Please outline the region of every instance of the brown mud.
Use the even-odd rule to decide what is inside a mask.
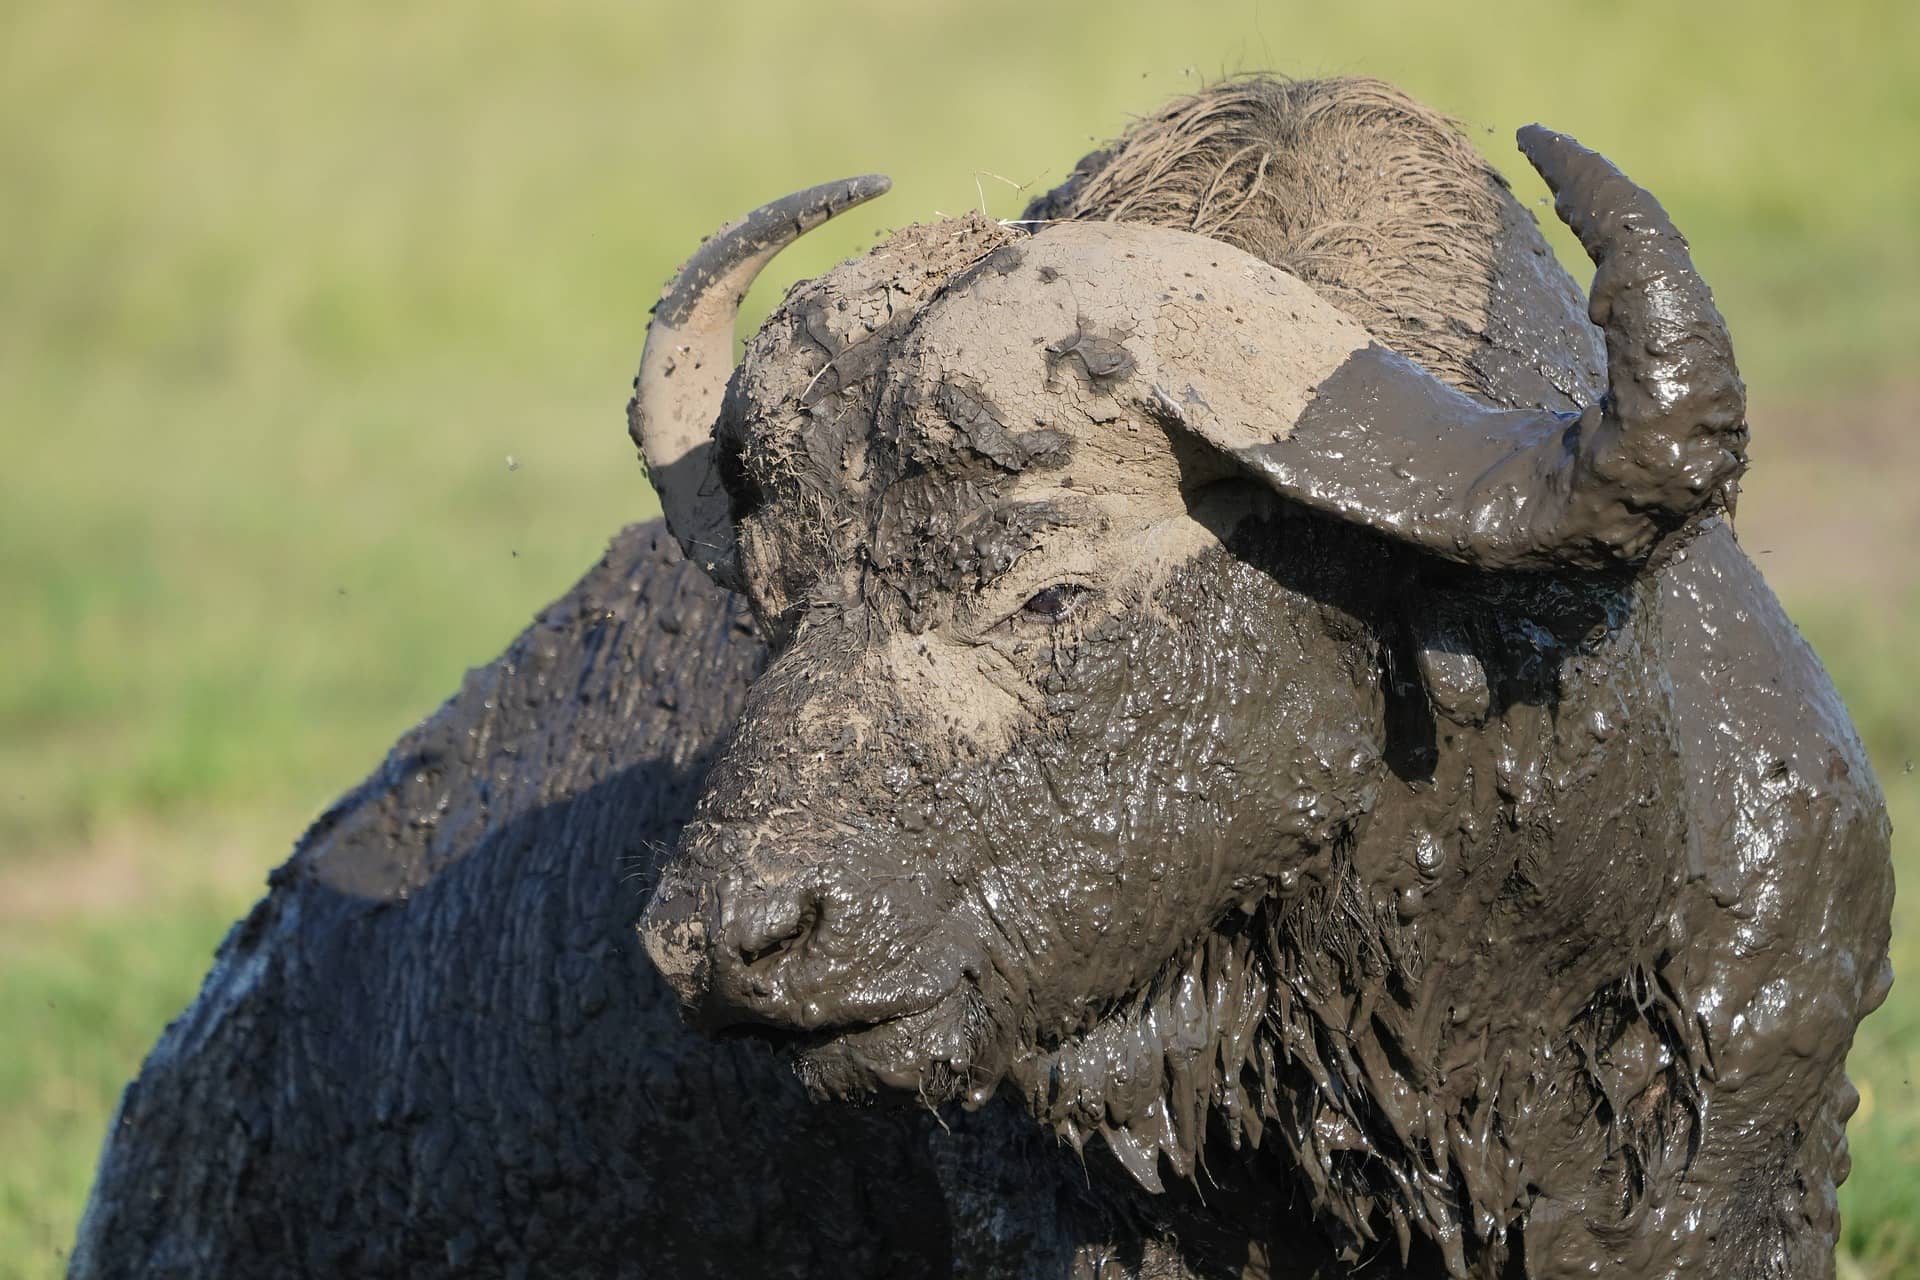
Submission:
[[[1841,1071],[1855,1022],[1884,999],[1890,878],[1884,807],[1843,707],[1733,536],[1724,511],[1744,446],[1737,373],[1708,293],[1653,199],[1559,137],[1528,142],[1601,270],[1592,317],[1500,180],[1431,113],[1375,82],[1251,82],[1181,101],[1081,165],[1026,237],[974,218],[913,229],[787,296],[722,394],[712,367],[677,394],[651,341],[634,402],[637,440],[692,465],[651,471],[691,561],[742,592],[753,619],[642,530],[313,828],[126,1096],[82,1232],[77,1275],[320,1272],[1286,1276],[1830,1275],[1852,1092]],[[744,278],[777,239],[751,217],[695,256],[712,305],[670,286],[665,356],[720,345]],[[1394,211],[1336,236],[1384,188]],[[617,866],[642,872],[641,902],[612,889]]]
[[[162,1035],[114,1117],[71,1267],[75,1277],[336,1276],[1003,1276],[1031,1266],[1065,1276],[1078,1258],[1112,1260],[1107,1274],[1131,1275],[1172,1255],[1122,1186],[1104,1184],[1032,1126],[994,1110],[943,1126],[915,1113],[817,1107],[784,1065],[755,1043],[715,1044],[682,1028],[671,992],[643,957],[631,926],[764,651],[742,609],[684,561],[658,522],[619,534],[604,560],[311,826],[257,907],[228,934],[197,1001]]]
[[[1817,1274],[1830,1269],[1852,1094],[1840,1071],[1854,1023],[1884,999],[1890,880],[1884,807],[1844,708],[1733,538],[1725,513],[1745,463],[1745,399],[1724,325],[1660,204],[1572,140],[1532,127],[1519,138],[1598,268],[1585,328],[1568,287],[1496,178],[1444,146],[1407,178],[1428,195],[1480,179],[1498,215],[1453,230],[1491,273],[1449,325],[1456,387],[1288,298],[1288,276],[1227,244],[1196,256],[1193,229],[1222,234],[1210,183],[1178,181],[1178,136],[1217,108],[1261,124],[1301,94],[1257,85],[1176,105],[1037,204],[1027,243],[989,240],[969,259],[967,223],[923,229],[792,293],[754,343],[726,401],[708,403],[747,596],[776,643],[647,914],[648,949],[702,1026],[756,1032],[790,1048],[808,1088],[826,1098],[881,1092],[979,1106],[1008,1088],[1076,1148],[1106,1152],[1146,1190],[1224,1188],[1246,1216],[1191,1218],[1199,1234],[1241,1232],[1281,1272],[1278,1200],[1306,1204],[1338,1258],[1394,1257],[1412,1274]],[[1170,227],[1144,236],[1075,221],[1138,216],[1128,158],[1138,148]],[[1261,157],[1235,212],[1254,204],[1286,143],[1192,151],[1203,173]],[[1373,85],[1355,90],[1358,120],[1405,134],[1381,100]],[[914,653],[942,672],[940,697],[902,670]],[[810,391],[843,360],[865,375]]]

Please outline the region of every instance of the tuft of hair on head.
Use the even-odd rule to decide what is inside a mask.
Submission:
[[[1291,80],[1254,76],[1229,80],[1175,101],[1138,122],[1110,147],[1086,156],[1064,184],[1032,202],[1024,218],[1138,222],[1205,235],[1233,245],[1308,282],[1387,345],[1460,387],[1475,388],[1479,380],[1469,358],[1482,345],[1503,198],[1511,201],[1505,181],[1469,143],[1455,122],[1382,81],[1366,78]]]

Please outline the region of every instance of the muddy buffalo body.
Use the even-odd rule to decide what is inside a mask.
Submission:
[[[1885,996],[1891,883],[1885,809],[1833,689],[1733,539],[1731,503],[1745,459],[1744,395],[1722,320],[1661,206],[1595,154],[1537,127],[1520,141],[1598,269],[1584,300],[1503,183],[1441,119],[1372,81],[1243,82],[1180,101],[1087,160],[1017,228],[969,218],[914,228],[793,292],[731,368],[733,312],[753,275],[795,235],[886,187],[861,178],[792,196],[721,230],[690,259],[655,311],[630,419],[686,565],[632,540],[311,832],[126,1097],[83,1231],[77,1269],[602,1270],[660,1274],[1824,1275],[1832,1271],[1852,1029]]]
[[[766,656],[746,612],[692,568],[657,522],[620,533],[603,561],[312,826],[254,911],[227,937],[198,1000],[163,1034],[111,1126],[71,1273],[85,1277],[482,1276],[862,1277],[1019,1275],[1026,1257],[1065,1275],[1077,1256],[1151,1259],[1157,1237],[1041,1134],[993,1112],[938,1124],[920,1114],[819,1107],[761,1045],[712,1043],[682,1028],[672,993],[645,959],[632,929],[656,860],[685,822],[715,748]]]
[[[728,378],[731,304],[779,244],[885,185],[866,178],[804,192],[716,234],[666,293],[650,333],[631,420],[687,554],[749,601],[773,648],[646,914],[647,947],[697,1022],[786,1044],[813,1093],[978,1104],[1010,1094],[1071,1146],[1103,1149],[1151,1193],[1173,1181],[1304,1204],[1335,1254],[1451,1274],[1815,1274],[1830,1265],[1850,1094],[1841,1062],[1856,1022],[1887,989],[1887,824],[1865,759],[1828,685],[1734,547],[1727,522],[1746,447],[1744,393],[1725,326],[1662,206],[1602,158],[1539,126],[1518,137],[1597,269],[1587,312],[1465,145],[1400,99],[1370,87],[1244,85],[1180,105],[1085,164],[1023,230],[964,220],[916,229],[790,294]],[[1262,143],[1288,131],[1342,141],[1276,155]]]

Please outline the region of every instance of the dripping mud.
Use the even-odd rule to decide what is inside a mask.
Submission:
[[[787,1043],[816,1097],[905,1096],[929,1106],[1015,1096],[1036,1123],[1172,1204],[1175,1186],[1306,1206],[1327,1257],[1455,1276],[1564,1273],[1594,1266],[1798,1275],[1830,1264],[1851,1092],[1840,1069],[1853,1025],[1885,997],[1889,879],[1883,804],[1843,708],[1733,539],[1730,514],[1746,454],[1745,398],[1724,324],[1659,202],[1572,140],[1532,127],[1519,140],[1599,268],[1591,300],[1566,281],[1510,192],[1441,119],[1372,82],[1240,82],[1175,104],[1081,166],[1029,212],[1030,235],[975,218],[916,228],[788,295],[710,411],[732,542],[719,551],[774,646],[647,913],[647,947],[698,1025]],[[1267,1238],[1277,1221],[1194,1213],[1193,1229]],[[1366,243],[1334,243],[1327,226],[1368,227]]]
[[[1830,1275],[1853,1094],[1843,1072],[1853,1027],[1886,996],[1890,884],[1884,804],[1844,708],[1733,532],[1746,441],[1730,338],[1657,200],[1566,138],[1529,131],[1521,140],[1598,266],[1593,301],[1564,273],[1506,184],[1443,118],[1377,81],[1221,84],[1149,115],[1028,210],[1031,233],[973,218],[915,227],[789,294],[728,377],[735,286],[799,230],[885,189],[878,178],[826,184],[724,228],[690,259],[650,330],[631,417],[673,532],[639,528],[306,836],[122,1103],[75,1256],[74,1274],[488,1274],[1274,1276]]]

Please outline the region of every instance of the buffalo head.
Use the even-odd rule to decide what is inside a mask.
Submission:
[[[1661,796],[1672,783],[1662,684],[1643,664],[1642,568],[1661,543],[1721,507],[1744,462],[1744,400],[1724,327],[1662,207],[1597,155],[1536,126],[1519,139],[1598,267],[1590,313],[1607,337],[1609,392],[1581,413],[1488,408],[1393,352],[1299,278],[1213,238],[1127,223],[1056,222],[1028,234],[974,217],[916,228],[791,293],[733,370],[727,355],[739,296],[771,254],[819,220],[886,190],[878,177],[829,184],[767,206],[710,238],[666,291],[649,333],[630,418],[670,525],[691,558],[751,601],[774,653],[641,924],[649,952],[697,1020],[786,1042],[812,1088],[835,1097],[878,1090],[979,1103],[1006,1085],[1073,1142],[1098,1133],[1142,1183],[1159,1186],[1161,1154],[1190,1174],[1211,1114],[1236,1144],[1278,1129],[1324,1200],[1365,1234],[1383,1143],[1417,1154],[1395,1165],[1402,1224],[1465,1166],[1448,1145],[1480,1109],[1516,1117],[1525,1069],[1488,1077],[1489,1038],[1538,1055],[1665,945],[1682,832]],[[1467,1200],[1498,1206],[1519,1191],[1488,1184]]]

